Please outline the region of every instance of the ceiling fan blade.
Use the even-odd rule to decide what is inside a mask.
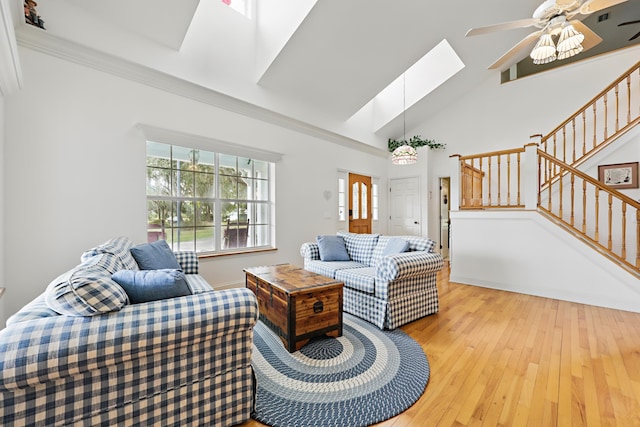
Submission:
[[[633,24],[640,23],[640,20],[637,20],[633,21],[629,21],[618,24],[618,26],[623,26]]]
[[[608,8],[627,1],[628,0],[587,0],[579,9],[581,14],[586,15],[596,12],[603,9]]]
[[[640,32],[637,33],[628,40],[628,41],[632,41],[639,37],[640,36]]]
[[[524,38],[492,64],[487,69],[500,69],[501,71],[507,68],[525,58],[529,53],[542,31],[541,29],[530,34]]]
[[[592,48],[601,42],[602,42],[602,38],[599,36],[588,27],[579,20],[575,20],[568,22],[573,25],[576,30],[582,33],[585,37],[582,43],[583,51],[586,51]]]
[[[524,28],[532,26],[538,23],[540,20],[533,18],[528,18],[526,19],[512,21],[480,27],[474,28],[468,30],[465,36],[467,37],[471,36],[480,35],[492,32],[499,31],[521,28]]]

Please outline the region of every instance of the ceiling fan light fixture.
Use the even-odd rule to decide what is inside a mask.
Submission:
[[[556,48],[551,35],[548,33],[544,33],[540,38],[531,52],[530,56],[533,60],[534,64],[543,64],[551,62],[556,59]]]
[[[583,34],[578,31],[570,24],[565,24],[563,27],[559,37],[557,48],[558,52],[560,53],[574,50],[580,46],[585,37]]]

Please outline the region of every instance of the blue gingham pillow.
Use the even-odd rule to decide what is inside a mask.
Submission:
[[[409,251],[420,251],[433,252],[436,242],[426,237],[407,235],[399,235],[397,236],[380,236],[377,245],[375,246],[370,264],[372,266],[377,266],[383,256],[383,253],[389,241],[396,238],[404,240],[409,243]]]
[[[58,313],[73,316],[90,316],[119,310],[130,302],[123,288],[111,279],[111,275],[120,269],[121,262],[119,258],[112,254],[99,254],[93,256],[83,263],[52,281],[45,291],[45,299],[48,306]]]
[[[418,236],[395,236],[407,240],[409,243],[410,251],[420,251],[433,252],[436,242],[430,238]]]
[[[175,257],[181,267],[182,271],[186,274],[199,274],[199,260],[196,252],[190,251],[181,251],[179,252],[174,252]]]
[[[130,251],[133,244],[129,238],[124,236],[120,236],[109,240],[99,245],[84,252],[81,257],[81,261],[84,262],[93,257],[100,254],[111,254],[117,257],[122,264],[118,270],[139,270],[138,266]]]
[[[343,232],[339,232],[338,235],[343,237],[347,251],[352,261],[354,261],[368,265],[369,265],[373,251],[378,241],[379,235],[377,234],[360,234]]]

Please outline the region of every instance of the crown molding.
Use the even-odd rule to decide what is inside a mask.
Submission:
[[[233,97],[217,91],[143,65],[86,46],[51,34],[36,28],[31,28],[25,24],[16,29],[17,44],[22,47],[107,73],[132,81],[242,115],[353,149],[384,158],[388,157],[387,151],[311,124]]]
[[[19,59],[12,14],[10,7],[7,1],[0,1],[0,93],[4,96],[18,90],[22,87],[22,73]]]
[[[186,144],[191,148],[212,151],[218,151],[223,153],[276,163],[281,160],[283,154],[250,146],[242,145],[209,138],[197,135],[170,130],[142,123],[137,123],[138,128],[141,129],[147,140],[167,144]]]

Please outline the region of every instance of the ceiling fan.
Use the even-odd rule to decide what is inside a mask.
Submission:
[[[640,20],[635,20],[633,21],[629,21],[618,24],[618,27],[627,25],[640,23]],[[638,37],[640,36],[640,32],[638,32],[629,39],[628,41],[632,41]]]
[[[627,1],[628,0],[546,0],[534,11],[532,17],[524,19],[495,24],[471,29],[466,33],[466,37],[485,34],[492,32],[521,28],[534,27],[538,29],[525,37],[490,66],[489,69],[505,69],[525,58],[529,52],[535,64],[541,64],[551,62],[557,59],[565,59],[595,46],[603,40],[598,35],[580,21],[587,16],[593,13]],[[553,39],[558,36],[557,47]]]

